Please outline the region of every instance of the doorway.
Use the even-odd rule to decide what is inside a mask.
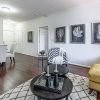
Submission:
[[[45,27],[40,27],[39,30],[39,42],[38,49],[39,47],[38,52],[38,53],[43,50],[47,53],[48,51],[48,26],[43,26]]]

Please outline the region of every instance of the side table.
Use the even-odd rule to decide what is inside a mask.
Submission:
[[[42,61],[42,73],[44,70],[44,60],[47,59],[47,55],[38,55],[38,65],[39,67],[39,62]]]

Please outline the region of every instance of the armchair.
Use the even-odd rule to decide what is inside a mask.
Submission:
[[[58,65],[57,70],[58,68],[59,75],[62,75],[60,76],[64,75],[69,72],[69,70],[67,66],[68,62],[67,61],[67,56],[66,51],[60,48],[51,48],[50,50],[49,48],[48,55],[48,64],[50,67],[49,66],[50,70],[50,72],[52,75],[55,67],[55,63],[56,64]],[[47,68],[44,69],[47,73],[46,69]]]
[[[92,67],[90,69],[88,74],[89,82],[90,94],[92,91],[90,90],[95,90],[99,92],[100,92],[100,64],[96,64],[92,65]]]
[[[67,67],[68,60],[67,62],[67,56],[66,51],[60,48],[51,48],[50,50],[49,48],[48,55],[48,63],[50,64],[54,64],[54,60],[54,59],[58,62],[55,62],[55,63],[60,64],[60,63],[61,62],[57,61],[58,58],[58,60],[63,60],[62,63],[63,65],[64,63]]]

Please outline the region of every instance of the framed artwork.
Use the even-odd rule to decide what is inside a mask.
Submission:
[[[64,43],[65,43],[66,36],[65,35],[66,31],[65,33],[65,27],[60,27],[56,28],[56,29],[55,42]]]
[[[93,23],[91,24],[92,36],[92,43],[100,43],[100,23]]]
[[[77,25],[71,25],[70,28],[70,42],[73,43],[85,43],[85,24],[79,24]]]
[[[33,31],[29,31],[28,34],[28,41],[29,43],[33,43]]]

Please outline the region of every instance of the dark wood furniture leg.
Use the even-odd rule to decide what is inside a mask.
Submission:
[[[100,92],[97,92],[97,100],[100,100]]]
[[[89,93],[90,95],[93,91],[93,89],[89,89]]]
[[[43,71],[43,55],[42,57],[42,73]]]
[[[2,62],[2,66],[1,64],[2,68],[3,71],[4,63],[5,62]]]
[[[12,58],[10,56],[10,60],[12,64]]]
[[[2,71],[4,67],[6,70],[6,62],[2,62]]]
[[[13,56],[13,61],[15,64],[15,58]]]
[[[37,96],[38,100],[42,100],[40,99],[42,98],[38,97]]]

